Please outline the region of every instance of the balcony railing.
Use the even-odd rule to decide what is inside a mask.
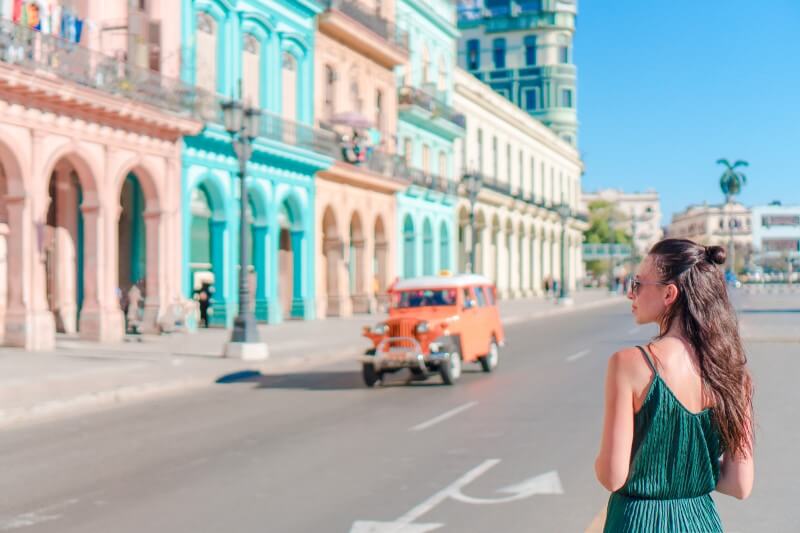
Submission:
[[[337,147],[336,156],[338,160],[352,165],[356,167],[366,169],[384,176],[391,179],[401,181],[410,181],[409,171],[403,158],[396,154],[392,154],[372,147],[364,146],[357,146],[337,137]]]
[[[415,87],[408,86],[400,87],[398,98],[398,105],[414,105],[423,108],[432,114],[434,118],[440,117],[462,128],[466,128],[466,119],[464,115],[455,111],[454,109],[435,97],[424,91]]]
[[[441,192],[450,195],[456,195],[458,191],[458,183],[441,176],[434,175],[426,172],[420,169],[410,168],[409,175],[412,182],[416,185],[435,191]]]
[[[326,5],[327,9],[339,11],[358,22],[364,26],[393,44],[406,51],[409,51],[409,38],[407,32],[399,28],[392,22],[384,18],[377,12],[375,8],[371,9],[357,0],[326,0]]]
[[[483,182],[483,186],[489,189],[506,195],[511,196],[511,185],[508,183],[504,183],[497,180],[493,178],[484,178]]]
[[[151,70],[135,66],[52,35],[45,34],[2,18],[0,22],[0,62],[15,65],[41,76],[67,81],[112,95],[160,108],[176,114],[194,118],[198,116],[198,100],[195,88],[175,79],[171,79]]]

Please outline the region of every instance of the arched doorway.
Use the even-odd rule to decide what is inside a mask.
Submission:
[[[413,278],[416,274],[416,244],[414,223],[410,215],[406,215],[404,219],[403,228],[403,278]]]
[[[278,298],[284,318],[305,318],[305,308],[303,298],[303,255],[305,236],[305,232],[300,208],[291,196],[282,202],[278,214],[278,226],[279,230],[278,245]]]
[[[505,275],[506,278],[505,283],[506,294],[511,295],[515,289],[513,280],[514,278],[513,274],[514,266],[518,261],[517,253],[514,249],[515,240],[513,234],[513,228],[511,220],[508,220],[506,224],[505,233],[505,241],[504,245],[505,249],[506,264]]]
[[[48,187],[48,198],[49,202],[43,234],[43,246],[45,269],[45,282],[48,308],[53,315],[57,331],[64,333],[76,333],[79,329],[81,311],[83,306],[85,282],[84,276],[85,250],[84,221],[81,209],[83,202],[83,192],[77,173],[72,165],[63,160],[51,174]]]
[[[446,222],[442,221],[440,225],[439,237],[440,251],[439,258],[440,256],[440,269],[444,270],[448,270],[451,268],[450,263],[450,240],[448,227]]]
[[[386,236],[386,232],[382,218],[378,216],[375,221],[374,230],[373,281],[373,297],[376,299],[379,309],[385,309],[388,304],[387,288],[389,283],[388,276],[388,257],[389,245]]]
[[[494,258],[490,267],[491,269],[489,277],[496,284],[499,289],[500,285],[500,281],[499,277],[500,273],[500,249],[501,229],[498,217],[495,215],[492,220],[490,232],[491,232],[491,247],[489,253],[489,257]]]
[[[250,186],[248,190],[246,219],[248,224],[249,243],[248,266],[248,286],[250,293],[250,304],[257,321],[264,322],[268,320],[269,311],[268,306],[268,281],[269,277],[267,257],[268,227],[267,221],[266,202],[263,194],[257,186]]]
[[[342,240],[339,234],[336,218],[333,210],[329,205],[324,212],[322,222],[322,252],[324,264],[320,266],[325,273],[326,308],[325,315],[329,317],[335,317],[344,315],[340,295],[340,270],[343,265]]]
[[[189,211],[191,215],[188,271],[191,292],[200,294],[201,299],[210,298],[211,303],[206,322],[201,320],[202,324],[225,327],[227,323],[227,308],[225,296],[226,279],[225,256],[225,237],[227,226],[223,202],[218,192],[209,181],[204,181],[191,191]],[[201,304],[201,319],[204,318]]]
[[[434,275],[434,252],[433,231],[430,219],[425,218],[423,224],[423,275]]]
[[[358,313],[364,313],[369,311],[365,276],[365,239],[361,219],[358,213],[354,212],[351,218],[349,232],[348,270],[349,290],[353,312]]]
[[[484,264],[484,256],[486,232],[486,220],[482,210],[478,210],[475,215],[475,231],[476,235],[475,240],[475,265],[473,269],[474,273],[484,274],[485,265]]]
[[[147,263],[146,232],[144,215],[145,201],[140,182],[135,174],[131,173],[125,177],[120,196],[120,215],[118,223],[118,288],[121,307],[125,313],[127,328],[132,328],[132,324],[127,323],[128,318],[135,316],[130,307],[132,300],[137,305],[149,293],[145,277],[147,270]],[[135,321],[139,324],[143,317],[143,308],[141,314],[137,311]],[[134,284],[137,288],[133,289]]]

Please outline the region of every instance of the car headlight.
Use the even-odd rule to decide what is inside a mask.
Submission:
[[[416,332],[419,333],[426,333],[430,330],[430,326],[428,322],[426,321],[421,321],[416,327]]]
[[[388,329],[388,325],[385,323],[379,323],[371,328],[371,333],[377,335],[383,335],[387,333]]]

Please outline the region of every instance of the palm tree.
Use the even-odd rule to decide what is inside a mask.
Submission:
[[[732,204],[735,196],[740,193],[742,188],[746,183],[747,179],[744,173],[736,168],[746,167],[749,166],[748,162],[742,160],[738,160],[732,164],[725,158],[717,160],[717,164],[723,165],[725,169],[720,179],[720,187],[726,199],[726,204]],[[733,272],[735,268],[734,226],[731,218],[728,224],[730,233],[729,246],[729,271]]]

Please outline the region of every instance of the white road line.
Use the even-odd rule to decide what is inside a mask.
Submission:
[[[590,353],[590,349],[585,349],[569,356],[566,359],[567,362],[572,362],[576,360],[581,358]]]
[[[8,520],[0,522],[0,530],[4,531],[28,527],[36,525],[40,523],[57,520],[62,517],[62,513],[55,513],[52,511],[57,511],[78,503],[79,499],[70,499],[45,507],[32,511],[18,515]]]
[[[439,423],[452,417],[477,405],[478,401],[473,401],[446,412],[434,418],[410,428],[410,431],[421,431]]]

